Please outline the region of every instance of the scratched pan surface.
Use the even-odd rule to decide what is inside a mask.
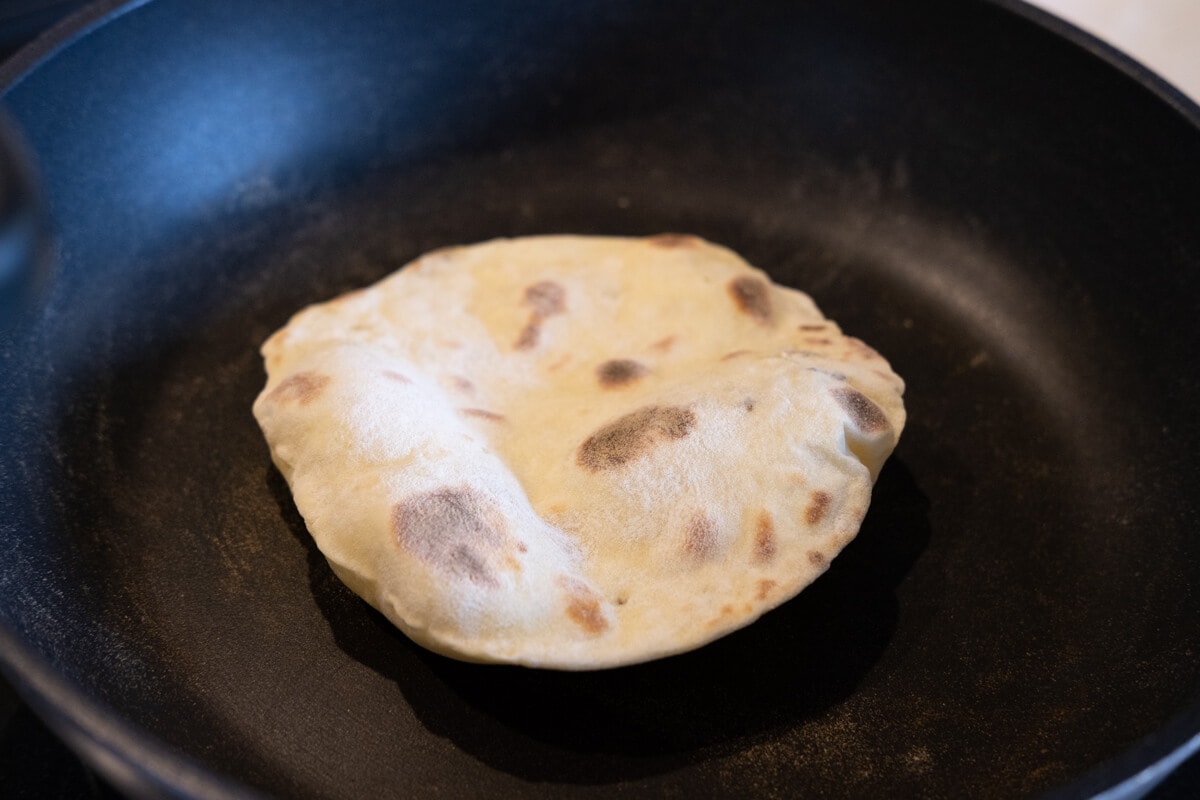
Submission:
[[[1015,797],[1055,790],[1082,797],[1116,783],[1180,745],[1200,726],[1200,523],[1196,352],[1200,351],[1200,131],[1196,109],[1136,69],[1049,30],[1030,11],[982,2],[723,3],[319,3],[157,0],[109,14],[95,7],[25,53],[8,72],[5,102],[36,152],[60,235],[61,271],[41,316],[4,343],[0,411],[0,636],[6,672],[64,737],[128,791],[213,796],[717,795]],[[461,664],[419,650],[339,584],[309,540],[248,410],[263,380],[257,345],[299,307],[377,279],[429,248],[498,236],[553,232],[646,234],[690,231],[735,248],[782,281],[809,290],[830,315],[884,352],[908,381],[909,429],[882,476],[861,535],[812,588],[748,629],[692,654],[601,674],[563,674]]]

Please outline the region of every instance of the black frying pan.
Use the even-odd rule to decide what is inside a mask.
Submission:
[[[436,3],[155,0],[109,16],[94,7],[25,53],[8,72],[5,103],[36,153],[59,237],[60,269],[41,316],[4,341],[0,400],[0,635],[6,672],[53,726],[118,785],[139,792],[225,797],[256,791],[291,797],[515,795],[648,796],[760,795],[986,797],[1094,794],[1157,762],[1200,731],[1199,371],[1200,325],[1200,112],[1133,65],[1017,4],[957,1]],[[339,584],[310,542],[248,410],[263,380],[257,345],[299,307],[379,278],[429,248],[498,236],[557,231],[633,234],[690,231],[735,248],[780,280],[807,289],[844,328],[878,346],[908,380],[909,428],[882,477],[861,535],[810,590],[746,630],[694,653],[609,673],[565,674],[459,664],[419,650]]]

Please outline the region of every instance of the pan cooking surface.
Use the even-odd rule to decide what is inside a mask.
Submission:
[[[6,348],[1,496],[13,556],[0,566],[0,619],[74,685],[203,769],[280,796],[456,794],[706,795],[802,789],[823,796],[1015,796],[1057,787],[1128,751],[1197,699],[1200,596],[1188,589],[1197,577],[1195,376],[1200,150],[1196,127],[1141,88],[1030,24],[989,5],[932,4],[920,15],[865,1],[841,8],[598,5],[563,14],[531,5],[459,15],[445,11],[274,7],[158,0],[122,16],[57,55],[9,93],[8,102],[38,151],[62,236],[63,272],[40,326]],[[535,232],[648,234],[687,231],[732,247],[779,280],[810,292],[828,315],[879,349],[908,382],[909,428],[881,476],[862,532],[815,585],[753,626],[696,652],[628,669],[579,675],[461,664],[421,651],[342,586],[311,543],[249,411],[264,378],[257,346],[301,306],[371,282],[432,247]],[[87,129],[64,123],[86,107]]]

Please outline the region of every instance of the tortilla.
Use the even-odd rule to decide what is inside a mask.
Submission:
[[[779,286],[729,250],[691,236],[663,235],[642,239],[560,236],[500,240],[431,252],[371,287],[304,309],[262,346],[269,379],[253,410],[315,541],[340,579],[420,645],[454,658],[562,669],[595,669],[640,662],[690,650],[748,624],[808,586],[856,534],[868,506],[872,485],[904,426],[903,383],[879,354],[823,317],[807,294]]]

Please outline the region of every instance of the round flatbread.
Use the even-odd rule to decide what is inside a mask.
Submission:
[[[823,317],[807,294],[775,285],[731,251],[692,236],[664,235],[644,239],[556,236],[501,240],[431,252],[373,286],[303,310],[263,345],[268,380],[253,409],[313,538],[340,578],[416,642],[457,659],[591,670],[639,662],[693,649],[749,623],[809,585],[859,530],[874,480],[904,427],[903,383],[879,354]]]

